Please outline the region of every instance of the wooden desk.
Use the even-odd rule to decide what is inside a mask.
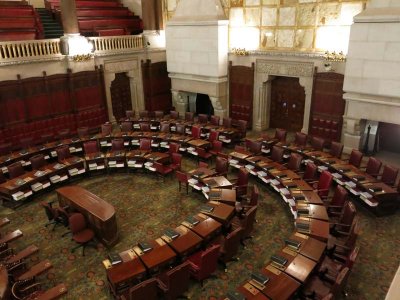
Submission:
[[[329,218],[325,206],[310,204],[307,203],[302,201],[298,201],[296,205],[297,213],[298,211],[298,216],[307,217],[312,219],[316,219],[325,221],[329,221]],[[307,210],[308,212],[307,214],[300,212],[303,210]]]
[[[49,260],[44,260],[31,267],[28,271],[24,273],[16,279],[19,281],[28,279],[32,277],[38,276],[44,273],[53,267],[53,266]]]
[[[97,196],[78,186],[67,186],[57,189],[56,191],[58,195],[58,199],[61,206],[69,206],[85,215],[91,227],[95,232],[100,241],[108,247],[115,245],[118,240],[118,229],[114,207]]]
[[[204,214],[200,213],[195,216],[195,218],[200,222],[194,226],[190,226],[184,222],[181,224],[187,227],[205,240],[207,240],[213,237],[219,233],[221,229],[222,225],[221,223],[217,221],[212,218],[207,216]]]
[[[237,288],[237,291],[245,296],[246,300],[267,300],[270,299],[266,296],[260,291],[255,287],[252,285],[247,281]]]
[[[219,222],[224,224],[228,224],[230,220],[233,216],[234,215],[235,207],[233,206],[218,202],[214,201],[208,201],[206,205],[214,208],[211,212],[207,212],[203,211],[200,213],[202,213],[213,218]]]
[[[272,160],[264,156],[258,155],[254,156],[251,156],[246,158],[246,161],[250,163],[251,164],[255,164],[259,162],[262,163],[269,163],[273,162]]]
[[[324,204],[320,197],[316,192],[312,191],[304,191],[292,190],[291,195],[294,197],[304,197],[304,199],[295,199],[296,201],[300,201],[311,204],[318,205],[324,205]]]
[[[232,184],[226,177],[222,176],[219,176],[215,177],[208,177],[202,180],[202,182],[208,186],[210,188],[226,188],[228,189],[232,187]]]
[[[229,152],[229,156],[231,156],[232,157],[240,160],[244,160],[249,157],[253,155],[254,154],[248,151],[242,151],[240,152],[234,151],[230,153]]]
[[[190,171],[187,173],[193,177],[201,179],[211,176],[215,175],[216,174],[215,170],[207,168],[201,167],[202,168],[198,168]]]
[[[17,262],[39,251],[39,249],[38,247],[34,245],[31,245],[16,254],[12,256],[5,261],[5,263],[10,264]]]
[[[282,181],[282,184],[286,186],[291,192],[302,191],[313,191],[313,189],[306,181],[299,179],[301,180],[294,180]]]
[[[203,240],[201,237],[183,225],[181,225],[174,229],[180,235],[174,239],[170,239],[168,236],[164,235],[161,237],[176,253],[182,257],[184,257],[191,253],[198,248]]]
[[[157,271],[161,268],[170,264],[175,260],[176,256],[175,252],[170,248],[166,242],[159,238],[159,239],[149,242],[149,245],[153,248],[147,252],[143,252],[138,246],[133,247],[133,249],[145,266],[149,272]]]
[[[0,299],[9,299],[10,290],[9,287],[8,273],[6,267],[2,265],[0,265]]]
[[[265,285],[263,289],[261,289],[262,293],[272,299],[277,300],[283,300],[290,299],[301,285],[299,282],[285,273],[275,268],[270,264],[261,270],[261,273],[268,277],[269,281]]]
[[[41,294],[34,298],[36,300],[42,300],[57,299],[66,294],[68,290],[65,284],[61,283],[56,286],[53,287]]]
[[[209,193],[209,200],[212,201],[218,201],[227,204],[231,205],[235,205],[236,201],[236,190],[234,189],[226,189],[216,188],[212,188]]]
[[[298,174],[291,170],[287,169],[288,170],[283,170],[269,171],[271,175],[272,175],[276,178],[283,181],[293,180],[297,180],[301,179],[301,175],[300,177]]]
[[[301,244],[300,248],[296,251],[302,255],[307,257],[317,262],[320,260],[326,248],[326,243],[315,239],[303,234],[297,232],[293,234],[292,234],[290,238],[291,240],[295,240],[301,243]]]
[[[304,232],[301,230],[297,229],[298,232],[305,234],[311,237],[326,243],[329,237],[329,223],[325,221],[314,219],[307,218],[303,217],[300,217],[294,222],[299,223],[305,223],[309,224],[309,230]]]
[[[155,161],[163,164],[164,163],[168,162],[170,158],[169,153],[154,152],[148,153],[150,154],[145,155],[145,158],[150,161]]]
[[[269,173],[269,170],[274,171],[272,170],[277,170],[281,171],[282,170],[286,170],[287,168],[281,164],[276,162],[270,161],[260,161],[256,163],[256,166],[260,168]]]
[[[210,142],[206,140],[200,139],[193,139],[189,141],[188,140],[188,144],[192,146],[197,147],[206,148],[210,146]]]

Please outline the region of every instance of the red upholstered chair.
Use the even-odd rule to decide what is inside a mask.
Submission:
[[[25,171],[21,163],[22,162],[15,162],[7,167],[9,175],[9,178],[12,179],[22,175],[26,172]]]
[[[203,148],[199,147],[196,147],[196,150],[195,150],[198,156],[198,158],[206,161],[210,159],[211,157],[212,159],[212,154]]]
[[[228,172],[229,166],[228,160],[224,158],[217,156],[215,162],[215,172],[217,173],[216,176],[226,176]]]
[[[212,142],[212,147],[209,151],[212,155],[216,156],[222,151],[222,147],[223,145],[221,141],[220,141],[217,140]]]
[[[382,172],[381,181],[386,184],[390,186],[394,186],[395,184],[395,182],[399,172],[399,169],[388,165],[385,165]]]
[[[296,153],[291,153],[289,161],[286,166],[289,169],[295,172],[299,171],[301,166],[301,163],[303,158],[300,154]]]
[[[230,118],[224,117],[222,123],[223,121],[223,127],[227,128],[231,128],[232,126],[232,119]]]
[[[279,163],[283,161],[284,149],[284,148],[277,146],[273,146],[272,149],[271,153],[271,157],[270,158],[274,161]]]
[[[175,174],[178,181],[179,187],[179,191],[181,191],[181,186],[183,183],[186,187],[186,192],[188,195],[188,181],[189,179],[187,174],[181,171],[177,170],[176,170]]]
[[[338,214],[335,218],[331,216],[330,219],[330,223],[331,227],[330,231],[332,235],[347,233],[350,231],[352,225],[356,215],[356,209],[353,203],[349,201],[347,201],[342,212]]]
[[[127,119],[131,119],[135,117],[135,111],[133,110],[127,110],[126,113],[126,117]]]
[[[11,143],[2,143],[0,146],[0,156],[6,155],[11,153],[12,145]]]
[[[38,154],[36,155],[31,157],[30,159],[32,170],[38,170],[42,168],[46,165],[46,161],[43,154]]]
[[[328,198],[322,198],[326,207],[329,215],[332,212],[333,215],[335,212],[341,212],[348,198],[348,194],[347,190],[343,187],[339,185],[337,185],[334,194],[331,198],[327,197]]]
[[[165,176],[173,172],[173,170],[170,166],[164,165],[158,162],[154,162],[153,165],[154,168],[156,173],[163,178],[163,182],[165,180]]]
[[[161,123],[160,126],[160,132],[165,133],[169,133],[170,131],[170,124],[168,123]]]
[[[87,137],[89,134],[89,128],[87,127],[79,127],[77,130],[78,137],[81,138]]]
[[[140,140],[140,144],[139,148],[140,150],[151,151],[151,140],[146,138]]]
[[[360,167],[363,156],[363,153],[358,150],[354,149],[353,149],[350,155],[349,162],[349,163],[358,168]]]
[[[85,249],[88,244],[94,239],[94,233],[92,229],[88,228],[84,215],[80,213],[73,213],[69,218],[69,227],[71,231],[72,235],[72,239],[77,243],[79,244],[79,245],[75,247],[70,251],[73,252],[78,248],[82,247],[82,255],[85,256]]]
[[[139,113],[139,117],[142,118],[148,118],[149,116],[149,112],[146,110],[141,111]]]
[[[123,121],[121,124],[121,132],[124,133],[128,133],[132,132],[133,128],[133,125],[131,121]]]
[[[192,131],[192,137],[195,139],[200,139],[201,132],[201,128],[197,126],[192,126],[191,133]]]
[[[329,152],[331,155],[340,159],[342,154],[344,145],[338,142],[336,142],[332,141],[331,144],[330,150]]]
[[[140,130],[143,132],[149,132],[151,131],[151,127],[150,123],[140,123]]]
[[[307,163],[305,171],[302,179],[307,182],[311,182],[316,180],[317,176],[317,167],[314,163],[308,162],[310,163]]]
[[[237,140],[240,141],[244,141],[245,136],[246,138],[247,128],[247,121],[243,120],[238,120],[237,124],[238,128],[238,133]]]
[[[323,138],[317,137],[315,137],[315,136],[311,138],[311,145],[313,149],[318,151],[322,151],[324,146],[325,140]]]
[[[198,162],[198,167],[201,168],[208,168],[209,167],[208,163],[201,161]]]
[[[214,143],[213,142],[218,140],[219,136],[219,132],[214,130],[213,129],[210,133],[209,137],[208,139],[210,143]]]
[[[254,223],[256,222],[256,214],[258,206],[256,205],[254,206],[253,206],[245,212],[244,216],[242,217],[235,216],[232,220],[232,224],[233,228],[237,228],[239,227],[243,229],[242,235],[241,238],[241,242],[244,246],[244,242],[246,239],[250,239],[254,236],[251,235],[254,227]]]
[[[202,124],[206,124],[208,121],[208,115],[204,114],[199,114],[198,117],[198,122]]]
[[[171,142],[169,145],[169,151],[167,151],[171,154],[174,153],[178,153],[179,151],[179,146],[180,148],[179,144]]]
[[[357,240],[360,233],[360,225],[359,218],[355,217],[349,231],[344,233],[336,232],[336,236],[329,235],[327,246],[327,252],[326,250],[327,255],[331,257],[331,258],[336,257],[344,257],[348,256],[351,250],[354,249]]]
[[[262,153],[261,148],[262,150],[262,143],[257,141],[249,140],[247,147],[248,151],[249,151],[255,155],[261,154]]]
[[[300,132],[296,132],[295,135],[295,137],[294,144],[298,146],[306,146],[307,142],[308,135],[304,133]]]
[[[231,179],[229,180],[233,183],[233,187],[236,191],[236,196],[238,197],[246,195],[249,181],[249,173],[247,169],[243,167],[239,169],[238,176],[236,179]]]
[[[177,170],[181,170],[182,156],[181,154],[177,153],[172,153],[171,156],[171,163],[169,167],[176,171]]]
[[[132,287],[126,292],[121,296],[121,300],[136,300],[140,299],[151,300],[159,300],[158,293],[159,290],[157,278],[150,278]]]
[[[125,149],[124,144],[124,140],[122,139],[113,139],[112,141],[112,145],[111,150],[114,151],[124,151]]]
[[[69,147],[67,144],[56,149],[57,156],[58,162],[62,162],[66,159],[71,157],[71,153],[70,152]]]
[[[164,292],[165,300],[171,300],[176,299],[180,296],[184,295],[184,293],[188,290],[189,286],[190,276],[190,267],[189,262],[185,262],[166,272],[158,277],[160,289]]]
[[[30,136],[29,137],[21,138],[20,141],[20,145],[21,149],[27,149],[33,146],[34,146],[34,137]]]
[[[57,136],[59,140],[63,140],[68,138],[70,135],[71,134],[69,129],[61,129],[63,130],[59,130]]]
[[[170,111],[170,118],[175,120],[179,119],[179,112],[175,111]]]
[[[86,155],[90,154],[99,153],[99,149],[97,141],[88,141],[83,144],[84,147],[84,151]]]
[[[366,173],[374,177],[378,177],[382,164],[383,163],[379,160],[373,157],[370,157],[367,163],[366,169]]]
[[[47,134],[42,134],[41,137],[41,143],[46,144],[44,143],[48,143],[54,140],[54,134],[52,133],[45,133]]]
[[[176,124],[176,130],[177,134],[183,134],[181,135],[185,134],[185,124]]]
[[[162,119],[164,116],[164,112],[162,111],[155,111],[154,114],[156,119]]]
[[[327,275],[332,278],[334,278],[338,275],[340,271],[347,267],[350,271],[351,270],[358,256],[358,255],[360,248],[358,247],[354,247],[350,253],[345,259],[343,262],[342,257],[333,256],[332,258],[327,255],[324,257],[318,269],[319,274],[322,275]]]
[[[256,185],[253,185],[250,195],[244,197],[240,197],[243,199],[243,206],[246,207],[252,207],[258,205],[259,191]]]
[[[320,197],[327,197],[329,193],[329,190],[331,186],[333,179],[333,177],[331,173],[327,171],[323,171],[320,176],[318,183],[314,184],[313,187],[315,192],[317,192]]]
[[[210,119],[210,123],[215,126],[219,126],[220,124],[220,117],[215,115],[212,115]]]
[[[187,259],[190,265],[190,272],[191,276],[200,282],[203,287],[203,281],[211,276],[215,272],[217,268],[218,260],[220,249],[220,245],[212,245],[212,246],[203,251],[199,251]]]
[[[276,138],[279,142],[284,143],[286,142],[287,131],[285,129],[277,128],[275,132],[275,140]]]
[[[112,124],[110,123],[106,123],[101,125],[101,133],[103,136],[107,136],[111,135],[112,131]]]
[[[243,228],[239,227],[232,231],[226,236],[221,236],[219,240],[215,243],[221,246],[220,251],[220,255],[219,260],[222,264],[225,270],[226,273],[227,271],[227,262],[233,261],[237,261],[237,258],[234,257],[238,251],[243,233]]]
[[[185,121],[189,121],[190,122],[194,121],[194,113],[192,112],[185,112]]]

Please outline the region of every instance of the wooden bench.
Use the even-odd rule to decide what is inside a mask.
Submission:
[[[138,33],[142,32],[142,23],[140,19],[126,18],[107,18],[85,19],[78,19],[79,28],[81,33],[93,33],[100,28],[114,27],[119,28],[125,28],[130,33]]]
[[[40,294],[35,297],[35,300],[46,300],[57,299],[66,294],[68,290],[65,284],[62,283]]]
[[[96,28],[95,31],[98,35],[99,36],[113,36],[126,35],[128,34],[125,28]]]
[[[37,29],[30,29],[22,30],[15,31],[17,30],[8,29],[10,30],[4,31],[0,30],[0,41],[15,41],[30,40],[34,40],[38,38],[38,34],[36,30]]]
[[[25,28],[29,29],[37,27],[36,26],[36,22],[35,18],[31,17],[19,17],[17,18],[0,18],[0,29],[14,28],[18,29],[19,28]]]
[[[32,6],[21,6],[16,7],[10,6],[6,6],[8,7],[2,7],[0,10],[0,17],[2,17],[29,16],[36,15],[36,13]]]
[[[88,8],[84,7],[86,8],[78,8],[77,11],[77,17],[116,17],[131,16],[135,15],[127,8],[125,7],[121,7],[99,8]]]

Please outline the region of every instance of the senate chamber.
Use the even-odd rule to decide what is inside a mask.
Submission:
[[[0,299],[126,299],[141,300],[164,299],[280,299],[400,299],[400,218],[400,0],[0,0]]]

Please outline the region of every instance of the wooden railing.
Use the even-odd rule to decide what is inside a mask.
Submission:
[[[124,51],[137,49],[138,50],[143,49],[143,39],[142,35],[126,35],[122,36],[98,37],[90,37],[89,40],[93,41],[94,45],[94,54],[103,54],[119,52],[124,52]]]

